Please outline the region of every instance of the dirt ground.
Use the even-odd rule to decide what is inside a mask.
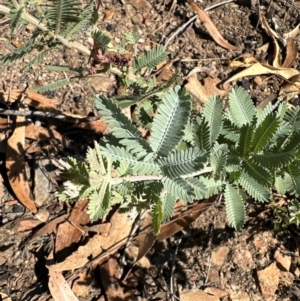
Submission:
[[[272,213],[268,206],[251,203],[247,206],[247,220],[243,231],[237,232],[227,226],[224,207],[216,201],[190,225],[162,242],[156,242],[142,261],[130,270],[130,257],[121,274],[122,281],[116,290],[120,297],[107,297],[107,276],[101,267],[88,265],[79,269],[67,269],[62,274],[79,300],[229,300],[233,301],[284,300],[300,300],[300,231],[295,227],[278,236],[273,232]],[[113,43],[118,44],[123,33],[137,28],[140,34],[138,47],[142,50],[151,48],[155,44],[165,44],[169,53],[167,75],[178,71],[193,99],[200,107],[203,102],[203,94],[222,93],[215,85],[242,70],[245,66],[232,67],[232,62],[251,56],[264,64],[272,59],[272,39],[262,27],[259,16],[264,15],[271,27],[281,34],[291,32],[300,22],[300,3],[292,0],[245,0],[221,2],[204,0],[199,2],[202,8],[210,8],[208,14],[224,38],[240,49],[235,52],[217,45],[199,19],[178,32],[179,28],[196,14],[187,1],[175,0],[156,1],[152,0],[107,0],[102,3],[98,27],[112,38]],[[0,150],[2,181],[0,207],[0,300],[53,300],[49,291],[49,273],[47,267],[52,262],[63,262],[65,258],[99,235],[100,223],[76,228],[78,239],[64,249],[60,239],[65,240],[70,226],[77,222],[69,219],[70,205],[59,203],[54,193],[57,189],[57,180],[51,159],[69,155],[84,158],[87,146],[100,137],[98,128],[36,117],[31,122],[43,129],[52,129],[51,135],[45,134],[47,143],[41,137],[33,138],[34,128],[26,138],[27,145],[38,147],[38,151],[28,153],[25,167],[37,205],[48,217],[46,222],[37,221],[14,197],[8,183],[5,166],[6,137],[10,132],[10,119],[3,115],[0,124],[1,137]],[[72,49],[61,47],[46,57],[43,64],[34,66],[29,70],[20,70],[31,57],[22,59],[16,64],[0,67],[1,81],[6,88],[13,89],[52,83],[69,75],[45,70],[44,64],[57,64],[88,69],[88,58]],[[108,96],[115,95],[120,85],[114,74],[102,74],[83,78],[72,78],[71,83],[55,92],[43,92],[45,97],[62,101],[60,109],[65,112],[93,117],[93,96],[98,92]],[[244,77],[236,82],[248,90],[256,104],[262,106],[278,97],[285,82],[282,77],[268,75]],[[19,43],[24,43],[33,30],[25,26],[20,27],[17,41],[10,43],[9,23],[0,22],[0,56],[8,53]],[[291,68],[299,69],[299,58],[294,58]],[[293,38],[298,53],[300,47],[300,36]],[[51,278],[53,287],[62,280],[57,276]],[[88,32],[77,38],[83,43],[88,37]],[[126,248],[121,246],[115,257],[121,256]],[[289,102],[297,106],[298,99],[295,95]],[[288,50],[282,46],[282,55],[287,56]],[[78,212],[86,207],[82,204],[75,208]],[[85,216],[81,215],[78,224],[82,225]],[[5,102],[0,108],[9,108]],[[30,56],[38,55],[37,50]],[[0,16],[0,21],[6,17]]]

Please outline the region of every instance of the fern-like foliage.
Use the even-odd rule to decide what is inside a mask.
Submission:
[[[229,95],[229,110],[228,112],[229,118],[233,124],[237,125],[238,127],[242,127],[243,125],[251,123],[252,119],[253,118],[255,113],[255,109],[253,104],[248,94],[244,92],[244,88],[238,87],[234,89],[233,89]]]
[[[150,68],[148,69],[154,68],[167,57],[168,53],[166,51],[164,46],[160,45],[157,46],[157,47],[147,52],[139,58],[135,60],[134,64],[134,68],[137,70],[140,70],[145,67]]]
[[[62,79],[50,84],[41,86],[38,86],[32,89],[31,90],[31,91],[38,92],[53,91],[59,89],[68,84],[69,84],[69,81],[66,79]]]
[[[203,109],[203,115],[205,119],[208,123],[210,136],[210,145],[212,145],[217,139],[219,135],[222,128],[223,118],[223,113],[222,115],[223,107],[223,103],[220,97],[213,96],[206,103]]]
[[[56,36],[65,28],[66,24],[75,23],[79,21],[79,14],[77,13],[81,11],[81,5],[80,1],[74,0],[52,0],[47,4],[46,15],[46,19],[48,24],[48,28],[53,31]]]
[[[236,229],[240,230],[245,221],[245,203],[248,197],[263,204],[272,200],[272,191],[277,190],[278,194],[300,195],[300,148],[298,142],[300,138],[298,110],[283,104],[268,105],[264,110],[256,109],[247,93],[241,87],[231,90],[228,109],[224,107],[220,97],[209,97],[202,114],[193,112],[189,97],[184,89],[177,86],[160,96],[137,104],[136,122],[131,122],[122,112],[117,102],[97,95],[95,106],[111,134],[93,149],[89,149],[88,164],[68,160],[65,166],[66,181],[58,194],[61,200],[76,200],[83,196],[88,196],[91,200],[90,213],[94,218],[103,216],[113,203],[120,203],[122,212],[135,207],[139,210],[150,209],[153,216],[153,227],[155,234],[159,231],[161,223],[171,218],[177,199],[191,202],[205,199],[218,194],[224,195],[225,206],[229,224]],[[138,127],[145,127],[150,131],[146,139],[142,138]]]
[[[152,150],[161,156],[167,156],[178,144],[182,139],[184,135],[184,131],[186,126],[188,122],[191,109],[190,97],[186,93],[185,89],[181,89],[178,85],[175,89],[170,89],[170,92],[164,98],[158,110],[158,112],[154,119],[152,127],[152,133],[150,139],[150,143]]]
[[[204,156],[205,152],[201,151],[196,148],[189,148],[189,149],[172,153],[167,157],[163,157],[158,159],[159,164],[162,171],[164,175],[170,178],[175,178],[192,173],[196,170],[201,170],[204,166],[205,161],[206,163],[206,157]]]
[[[236,229],[236,230],[240,230],[243,227],[245,219],[245,209],[243,201],[244,201],[242,196],[239,191],[236,187],[230,184],[226,184],[225,195],[225,202],[227,217],[230,225]]]

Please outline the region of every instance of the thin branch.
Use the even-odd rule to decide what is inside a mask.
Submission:
[[[70,42],[66,39],[59,35],[55,35],[55,33],[51,32],[46,26],[33,16],[28,13],[24,8],[21,16],[22,20],[26,21],[31,24],[35,26],[52,37],[56,39],[64,45],[69,48],[73,48],[87,55],[90,55],[91,51],[86,47],[82,44],[75,42]],[[10,9],[5,6],[0,4],[0,14],[10,15]]]
[[[22,116],[31,117],[36,116],[48,118],[52,118],[61,120],[65,122],[73,123],[77,123],[90,121],[94,121],[98,119],[98,117],[94,117],[78,118],[58,113],[53,112],[41,111],[22,111],[14,110],[0,109],[0,115],[18,116]]]

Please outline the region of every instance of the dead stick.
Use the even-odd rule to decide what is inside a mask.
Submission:
[[[88,117],[78,118],[57,113],[52,112],[34,111],[22,111],[14,110],[0,109],[0,115],[21,116],[32,117],[36,116],[41,117],[58,119],[63,121],[66,122],[73,123],[88,122],[97,120],[100,117]]]

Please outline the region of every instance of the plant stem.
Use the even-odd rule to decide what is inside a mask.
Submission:
[[[85,46],[79,43],[75,42],[70,42],[61,36],[59,35],[55,35],[55,33],[51,32],[48,28],[37,19],[33,16],[28,13],[24,7],[23,12],[21,18],[25,21],[35,26],[52,37],[56,39],[64,45],[69,48],[73,48],[87,55],[90,55],[91,51]],[[10,9],[5,6],[0,4],[0,14],[4,14],[9,16],[10,13]],[[14,0],[12,0],[13,4],[14,4],[15,8],[19,9],[20,7],[18,3]]]
[[[113,185],[117,185],[122,183],[126,181],[127,182],[131,182],[131,183],[135,182],[146,181],[160,181],[165,176],[159,175],[161,176],[152,176],[148,175],[150,176],[132,176],[124,178],[115,178],[113,181]],[[194,177],[199,176],[202,174],[208,173],[212,171],[212,168],[210,167],[205,167],[201,170],[187,175],[182,176],[183,179],[193,178]]]

